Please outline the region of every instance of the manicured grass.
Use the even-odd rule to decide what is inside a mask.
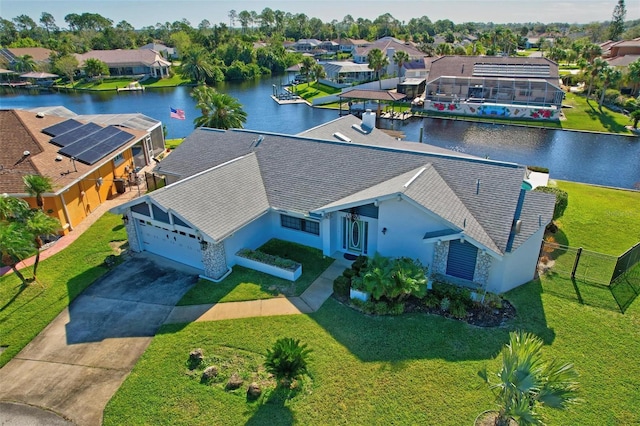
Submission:
[[[605,107],[600,112],[596,101],[574,93],[566,93],[566,97],[563,104],[571,106],[574,108],[564,108],[563,111],[567,119],[561,122],[563,129],[585,130],[626,134],[632,133],[624,127],[631,124],[629,117],[623,114],[612,111]]]
[[[191,84],[191,80],[183,78],[179,73],[175,73],[172,77],[160,79],[158,78],[150,78],[140,83],[147,88],[172,87]]]
[[[311,83],[304,83],[296,85],[291,88],[292,92],[298,95],[307,101],[312,102],[314,98],[319,98],[339,93],[341,92],[341,90],[322,84],[318,82],[313,82]]]
[[[183,142],[185,138],[178,138],[176,139],[166,139],[165,142],[165,147],[169,149],[174,149],[178,146]]]
[[[445,118],[455,120],[478,122],[509,125],[519,125],[535,127],[549,128],[562,129],[562,124],[558,121],[545,121],[522,119],[518,119],[498,117],[487,117],[469,116],[453,115],[441,112],[433,111],[418,111],[416,115],[427,117],[440,118]]]
[[[517,310],[517,317],[504,327],[484,329],[436,316],[411,314],[395,317],[374,317],[361,314],[330,299],[315,314],[180,324],[163,327],[121,388],[106,407],[104,425],[134,424],[270,424],[274,425],[375,424],[409,424],[450,425],[473,424],[474,417],[484,410],[494,408],[492,394],[482,384],[476,373],[485,365],[492,371],[499,363],[495,357],[511,330],[522,329],[533,332],[543,339],[545,355],[573,363],[580,374],[581,396],[585,402],[566,411],[542,410],[551,425],[630,425],[640,423],[640,387],[636,384],[640,373],[640,363],[633,362],[640,350],[638,327],[640,323],[640,303],[636,300],[623,315],[613,305],[593,306],[578,303],[573,282],[552,274],[520,287],[506,294]],[[190,351],[199,347],[209,354],[224,354],[234,347],[240,353],[263,354],[280,337],[299,338],[312,349],[310,368],[312,377],[302,392],[287,400],[273,397],[257,402],[246,402],[246,385],[238,391],[230,392],[200,384],[188,375],[186,363]],[[562,231],[572,244],[615,253],[623,251],[638,232],[640,222],[637,218],[638,194],[559,181],[559,186],[569,192],[569,206],[561,221]],[[588,298],[612,300],[608,289],[576,283],[577,288]],[[583,220],[594,207],[602,215],[593,228]],[[594,200],[577,200],[594,195]],[[606,196],[606,204],[598,198]]]
[[[99,80],[93,81],[89,81],[83,80],[79,82],[76,82],[73,88],[77,90],[106,91],[114,91],[118,88],[122,88],[127,86],[128,84],[136,81],[136,79],[130,78],[110,78],[100,81]]]
[[[219,284],[206,280],[200,280],[181,300],[177,305],[191,305],[250,300],[266,299],[275,297],[292,296],[300,295],[334,260],[324,256],[320,250],[278,240],[271,240],[260,248],[264,252],[293,260],[302,264],[302,275],[294,282],[238,266],[233,266],[233,272]]]
[[[18,278],[12,273],[0,278],[0,346],[8,346],[0,356],[0,368],[4,365],[24,347],[88,286],[108,270],[102,265],[105,258],[115,252],[110,243],[126,240],[126,233],[119,216],[107,213],[65,250],[41,262],[38,271],[38,277],[44,288],[35,283],[23,289]],[[31,274],[30,266],[26,273]]]

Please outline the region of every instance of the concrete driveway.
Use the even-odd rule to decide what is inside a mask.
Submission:
[[[177,302],[197,280],[197,270],[145,253],[135,255],[109,272],[86,290],[13,359],[0,370],[0,424],[51,424],[51,412],[78,425],[101,425],[104,407],[123,382]],[[28,409],[20,404],[33,407],[42,407],[43,411]]]

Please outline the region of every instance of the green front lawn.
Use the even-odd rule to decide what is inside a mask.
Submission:
[[[314,82],[310,83],[304,83],[292,86],[291,89],[292,93],[296,94],[311,103],[314,99],[340,93],[342,89],[337,89],[330,86],[325,85],[318,82]]]
[[[215,283],[208,280],[200,280],[181,300],[177,305],[191,305],[238,301],[265,299],[276,297],[291,296],[298,296],[332,263],[334,259],[323,256],[321,251],[316,249],[291,243],[285,243],[279,240],[271,240],[261,247],[260,250],[270,254],[293,260],[302,264],[302,275],[294,282],[279,278],[239,266],[234,266],[231,274],[220,283]]]
[[[574,364],[580,375],[583,403],[565,412],[543,410],[551,425],[630,425],[640,423],[640,389],[636,383],[640,373],[640,363],[633,362],[640,350],[640,302],[636,301],[623,315],[618,310],[578,303],[574,283],[551,274],[509,292],[506,296],[517,308],[517,317],[504,327],[483,329],[437,316],[410,313],[399,317],[376,317],[364,315],[330,299],[314,314],[180,324],[163,327],[121,388],[106,407],[104,425],[135,424],[321,425],[328,424],[403,424],[453,425],[470,424],[481,411],[494,408],[491,393],[482,386],[476,372],[486,365],[491,370],[499,365],[495,355],[507,340],[509,330],[522,329],[534,332],[545,341],[545,354]],[[280,337],[299,338],[313,349],[310,366],[311,376],[301,391],[290,399],[283,399],[275,392],[255,403],[245,400],[246,387],[230,392],[201,384],[188,374],[187,362],[190,350],[201,348],[209,355],[228,354],[231,347],[239,358],[256,359]],[[559,186],[569,192],[569,205],[561,221],[561,230],[571,244],[618,254],[639,236],[638,194],[559,181]],[[612,297],[600,288],[590,289],[578,282],[578,290],[589,296]]]
[[[563,103],[573,108],[563,108],[566,120],[561,122],[563,129],[583,130],[592,131],[626,134],[633,134],[624,127],[631,124],[629,117],[623,114],[612,111],[604,106],[600,113],[597,101],[575,93],[566,93],[566,97]]]
[[[24,347],[87,287],[108,270],[102,264],[107,256],[115,253],[114,247],[126,240],[126,233],[119,216],[107,213],[65,250],[41,262],[38,271],[38,277],[44,288],[35,283],[23,289],[20,281],[13,273],[0,277],[0,347],[7,347],[0,355],[0,368],[4,365]],[[25,271],[30,275],[32,268],[28,267]]]

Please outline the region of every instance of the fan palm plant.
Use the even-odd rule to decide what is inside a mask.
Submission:
[[[548,362],[543,359],[541,351],[543,344],[541,339],[530,333],[519,331],[510,333],[510,342],[501,350],[501,362],[499,370],[493,374],[489,374],[486,369],[482,370],[478,374],[494,393],[499,407],[498,415],[495,422],[496,426],[508,426],[511,418],[516,420],[520,426],[544,424],[540,414],[536,410],[538,405],[559,409],[565,409],[572,403],[577,402],[577,393],[578,385],[576,380],[578,375],[572,364],[562,364],[555,360]]]
[[[25,175],[23,179],[27,193],[32,196],[36,198],[36,202],[39,209],[44,210],[44,201],[42,195],[45,193],[53,191],[53,186],[51,178],[39,175]]]
[[[380,88],[381,88],[380,71],[384,68],[389,64],[389,58],[379,49],[375,48],[370,51],[367,56],[368,63],[368,67],[376,72],[376,77],[379,81]]]
[[[296,378],[298,378],[304,374],[308,374],[308,365],[309,355],[312,351],[308,349],[306,344],[301,344],[299,340],[291,338],[282,338],[277,340],[271,349],[267,349],[266,359],[264,365],[267,371],[275,376],[279,383],[285,384]]]
[[[239,101],[229,95],[217,92],[216,90],[205,85],[200,85],[193,90],[191,95],[196,101],[196,107],[201,110],[202,115],[194,120],[195,127],[207,127],[223,129],[236,128],[242,128],[246,121],[247,115]]]

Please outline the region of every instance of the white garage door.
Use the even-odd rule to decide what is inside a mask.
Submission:
[[[199,241],[194,234],[185,233],[169,230],[140,221],[136,222],[143,242],[144,250],[199,269],[204,269]]]

